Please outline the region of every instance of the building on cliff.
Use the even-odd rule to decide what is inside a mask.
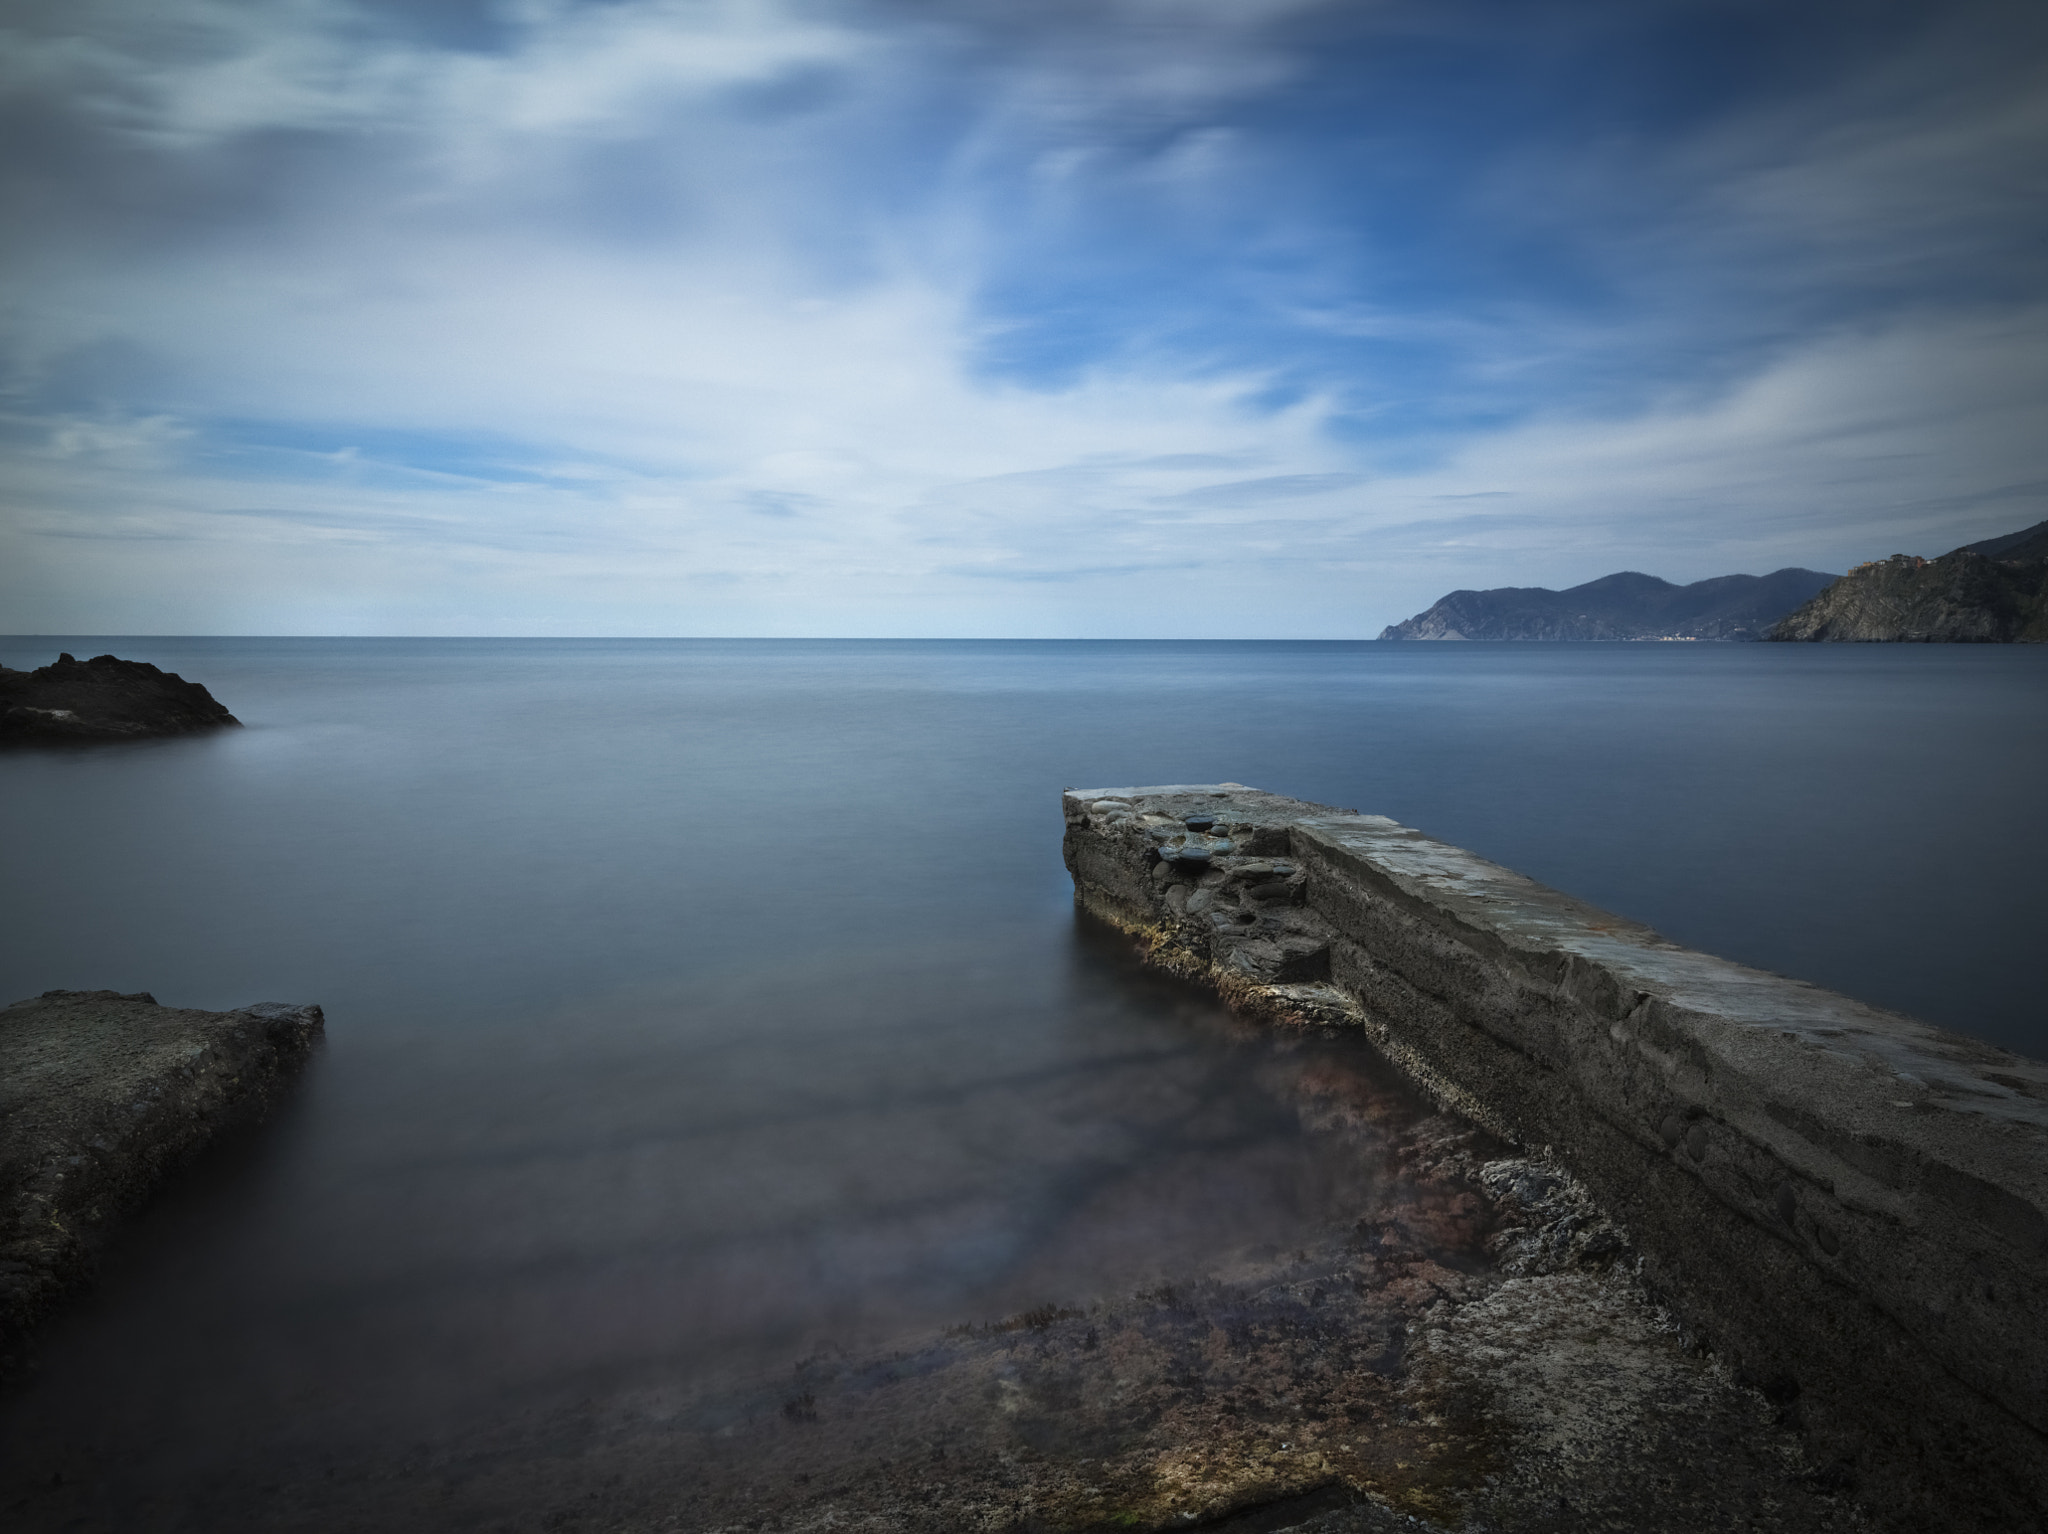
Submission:
[[[1766,637],[1778,641],[1831,641],[1996,643],[2048,641],[2048,521],[2021,531],[1961,547],[1932,560],[1903,554],[1857,566],[1776,625]]]

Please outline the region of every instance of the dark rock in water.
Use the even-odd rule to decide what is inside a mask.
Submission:
[[[23,1368],[27,1330],[63,1295],[89,1282],[98,1249],[114,1222],[141,1204],[164,1177],[226,1129],[261,1115],[293,1079],[323,1027],[321,1008],[270,1003],[224,1013],[164,1008],[147,993],[52,991],[0,1010],[0,1375]]]
[[[103,655],[84,662],[62,653],[54,664],[26,672],[0,667],[0,742],[122,739],[182,734],[230,726],[241,723],[203,687],[150,664]]]
[[[2048,521],[2020,532],[1965,545],[1933,560],[1902,554],[1858,566],[1780,622],[1767,637],[1781,641],[1941,642],[1980,643],[2048,642]]]
[[[1453,591],[1420,615],[1382,630],[1381,640],[1600,641],[1680,640],[1751,641],[1763,638],[1773,624],[1835,579],[1824,573],[1790,567],[1765,576],[1729,575],[1680,586],[1639,572],[1620,572],[1558,592],[1543,587]]]

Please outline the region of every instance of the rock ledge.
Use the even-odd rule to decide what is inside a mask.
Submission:
[[[150,994],[59,990],[0,1009],[0,1374],[23,1369],[29,1328],[65,1294],[89,1283],[98,1249],[117,1219],[140,1205],[160,1182],[224,1130],[262,1115],[295,1077],[324,1026],[320,1007],[270,1003],[225,1013],[164,1008]]]

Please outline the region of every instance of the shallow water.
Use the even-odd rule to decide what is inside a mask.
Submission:
[[[14,1473],[105,1484],[104,1508],[151,1496],[157,1518],[206,1478],[263,1477],[304,1456],[434,1442],[583,1396],[773,1365],[814,1350],[1129,1290],[1233,1248],[1269,1244],[1394,1190],[1393,1172],[1305,1121],[1290,1087],[1303,1048],[1247,1035],[1202,997],[1137,972],[1117,945],[1076,927],[1058,849],[1061,786],[1230,780],[1390,815],[1701,946],[2041,1055],[2048,1047],[2033,977],[2043,925],[2048,651],[1966,647],[68,640],[0,642],[9,666],[112,650],[204,681],[249,727],[210,738],[0,758],[0,836],[9,850],[0,997],[57,987],[149,990],[172,1006],[315,999],[328,1009],[329,1043],[287,1111],[161,1202],[116,1251],[100,1292],[48,1333],[43,1380],[0,1404],[0,1448]]]

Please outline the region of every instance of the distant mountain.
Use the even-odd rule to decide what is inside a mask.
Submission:
[[[1837,579],[1825,573],[1787,567],[1766,576],[1734,575],[1712,578],[1681,586],[1638,572],[1621,572],[1558,592],[1543,587],[1453,591],[1420,615],[1382,630],[1381,640],[1758,640],[1776,621]]]
[[[1856,567],[1776,625],[1767,637],[1782,641],[1971,642],[2048,642],[2048,521],[2022,531],[1966,545],[1932,560],[1902,554]]]

